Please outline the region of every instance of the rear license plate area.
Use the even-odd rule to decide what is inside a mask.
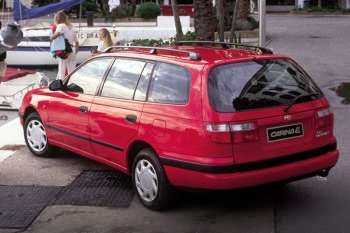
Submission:
[[[276,127],[268,128],[267,129],[267,138],[268,142],[272,142],[290,139],[301,137],[305,136],[304,135],[304,131],[303,124],[299,123],[296,124],[286,125]]]

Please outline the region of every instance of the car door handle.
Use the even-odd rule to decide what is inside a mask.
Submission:
[[[88,111],[88,107],[86,106],[80,106],[79,111],[83,113],[89,112]]]
[[[136,123],[137,117],[136,115],[130,114],[128,116],[127,114],[125,118],[128,122],[135,123]]]

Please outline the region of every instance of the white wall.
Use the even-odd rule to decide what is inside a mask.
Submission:
[[[175,29],[175,24],[174,17],[172,16],[158,16],[157,19],[157,27],[162,28],[171,28]],[[190,16],[180,16],[180,21],[183,28],[189,28],[190,26]]]
[[[304,0],[298,0],[297,3],[297,7],[300,8],[304,8]]]

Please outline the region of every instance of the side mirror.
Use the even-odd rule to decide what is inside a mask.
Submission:
[[[49,86],[49,90],[54,91],[63,90],[64,85],[63,84],[62,80],[58,79],[59,80],[55,80],[52,82],[51,83]]]
[[[67,89],[70,91],[76,92],[79,93],[84,93],[83,87],[82,89],[79,85],[72,83],[68,86],[67,85]]]

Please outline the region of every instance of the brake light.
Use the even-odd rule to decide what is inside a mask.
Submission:
[[[207,124],[206,127],[206,129],[210,138],[213,142],[220,143],[231,143],[231,136],[229,124]]]
[[[240,143],[256,141],[258,140],[258,132],[254,123],[243,123],[241,124],[231,124],[230,126],[232,134],[233,142],[234,143]]]
[[[254,141],[258,140],[258,135],[256,127],[254,123],[230,124],[210,124],[210,123],[206,125],[206,129],[212,141],[219,143],[238,143]]]
[[[330,110],[329,108],[325,109],[322,109],[317,111],[316,116],[316,137],[320,137],[325,136],[330,134],[333,127],[333,114]]]

